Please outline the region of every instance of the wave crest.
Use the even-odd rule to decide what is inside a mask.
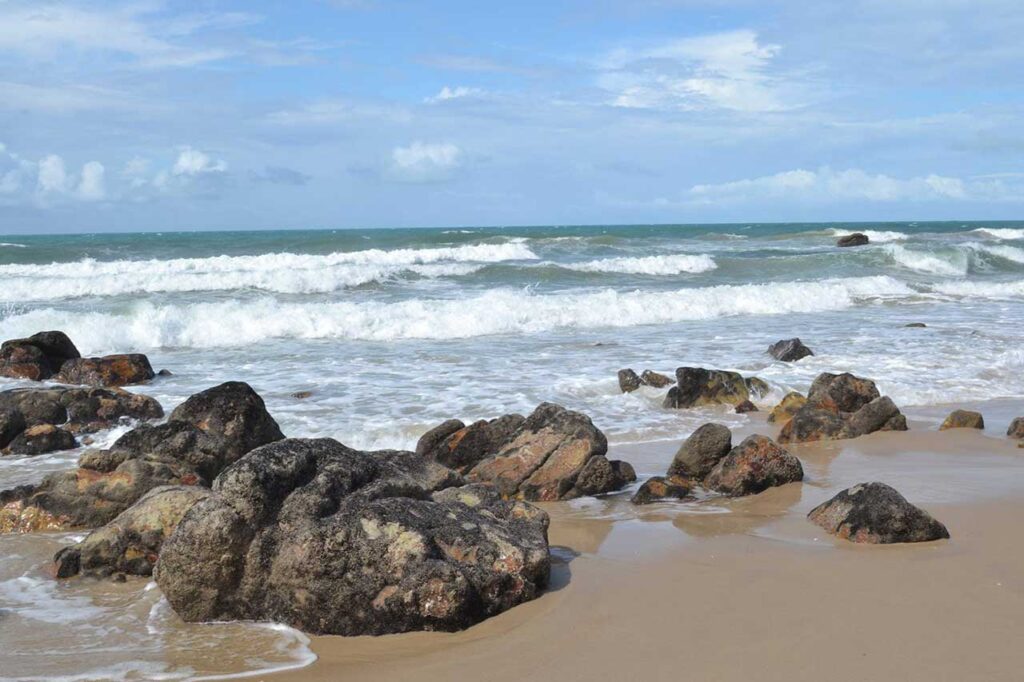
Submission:
[[[673,254],[642,257],[621,257],[593,260],[588,262],[559,265],[562,267],[576,271],[650,275],[673,275],[687,273],[696,274],[716,269],[717,265],[713,258],[705,254],[694,255],[690,254]]]

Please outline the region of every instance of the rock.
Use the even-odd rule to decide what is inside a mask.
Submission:
[[[522,425],[495,454],[483,458],[467,472],[468,481],[493,483],[504,497],[547,501],[579,497],[582,493],[575,486],[577,478],[591,458],[606,455],[608,444],[603,433],[595,427],[587,416],[550,403],[543,403],[535,409]]]
[[[100,357],[68,359],[61,367],[56,379],[64,383],[108,387],[117,387],[147,382],[156,376],[146,355],[142,354],[118,354]]]
[[[811,510],[807,518],[831,534],[858,543],[888,544],[893,543],[922,542],[950,538],[947,528],[923,510],[911,504],[896,490],[882,483],[874,482],[860,484],[842,491],[829,500]]]
[[[649,370],[644,370],[640,376],[640,382],[644,385],[650,386],[656,388],[663,388],[674,383],[673,379],[663,374]]]
[[[803,470],[800,461],[769,438],[761,435],[751,435],[735,447],[721,460],[704,480],[704,487],[733,496],[741,496],[759,493],[771,487],[803,480]]]
[[[707,423],[695,430],[681,445],[668,469],[668,475],[701,479],[705,477],[732,448],[731,432],[725,425],[714,423]]]
[[[758,408],[749,400],[745,400],[737,405],[735,408],[735,412],[738,414],[742,414],[752,412],[757,412]]]
[[[140,419],[156,419],[163,416],[163,409],[154,398],[117,389],[63,387],[13,389],[0,392],[0,409],[13,409],[22,413],[28,425],[48,424],[61,425],[67,430],[75,433],[93,431],[108,428],[123,418]]]
[[[622,393],[628,393],[637,390],[642,384],[641,380],[634,370],[626,368],[618,371],[618,379],[619,387]]]
[[[307,440],[289,439],[258,448],[225,470],[214,483],[214,494],[191,508],[163,545],[154,577],[172,608],[186,621],[245,620],[281,622],[313,634],[376,635],[421,630],[453,631],[462,629],[537,597],[549,581],[548,515],[524,502],[499,500],[479,486],[451,490],[453,471],[443,477],[425,470],[444,467],[412,453],[368,453],[355,451],[329,439]]]
[[[752,396],[760,398],[770,393],[771,389],[767,382],[757,377],[744,378],[744,382],[747,387],[748,391]]]
[[[841,438],[854,438],[878,431],[906,431],[908,427],[905,417],[889,397],[885,396],[875,399],[847,417],[840,435]]]
[[[80,573],[104,576],[117,572],[133,575],[147,576],[151,574],[164,541],[175,529],[186,512],[197,503],[213,494],[210,489],[194,486],[161,486],[151,490],[112,521],[91,533],[79,543],[63,548],[55,556],[56,576],[64,578]]]
[[[81,356],[71,341],[63,332],[55,331],[38,333],[26,339],[17,339],[5,341],[0,348],[0,376],[29,379],[38,381],[50,378],[59,371],[64,362]]]
[[[630,500],[634,505],[643,505],[667,499],[685,499],[691,496],[693,484],[687,479],[680,476],[672,476],[666,477],[656,476],[645,481]]]
[[[842,236],[837,241],[837,246],[842,247],[849,247],[865,245],[869,243],[869,238],[864,233],[853,233],[853,234]]]
[[[20,433],[4,450],[4,454],[34,456],[59,451],[75,449],[78,445],[73,435],[61,428],[48,424],[42,424],[29,427]]]
[[[417,444],[416,452],[421,455],[461,472],[466,473],[485,458],[496,454],[504,445],[508,443],[525,423],[527,419],[520,415],[511,414],[490,421],[481,420],[467,426],[461,420],[448,420],[425,434]]]
[[[785,362],[795,362],[805,357],[814,355],[813,351],[802,343],[798,337],[793,339],[781,340],[768,347],[768,353],[777,360]]]
[[[173,411],[167,423],[155,426],[144,424],[125,434],[108,450],[87,452],[80,457],[78,470],[51,473],[37,486],[25,486],[0,493],[0,533],[99,527],[109,522],[137,501],[148,491],[162,485],[208,485],[222,469],[255,447],[284,438],[276,423],[266,410],[262,400],[246,383],[229,382],[194,395]]]
[[[734,405],[749,399],[751,391],[745,379],[739,373],[722,370],[710,370],[702,368],[683,367],[676,370],[677,384],[670,389],[662,406],[666,408],[686,408],[720,404]]]
[[[925,328],[928,326],[924,323],[916,322],[914,323],[909,323],[904,325],[905,328]]]
[[[165,368],[163,369],[162,369],[157,372],[157,376],[165,377],[169,376],[173,376],[173,373],[169,370]]]
[[[1013,419],[1008,428],[1007,433],[1007,437],[1018,439],[1024,439],[1024,417],[1018,417]]]
[[[605,456],[595,456],[590,459],[579,473],[574,486],[576,496],[591,496],[617,490],[636,480],[636,475],[634,469],[629,463],[619,460],[609,461]]]
[[[984,429],[984,420],[982,414],[978,412],[965,410],[955,410],[946,418],[939,428],[939,430],[945,430],[959,428]]]
[[[806,398],[801,394],[797,392],[789,392],[778,405],[773,408],[767,418],[767,422],[784,424],[789,421],[796,412],[806,404]]]
[[[842,417],[836,413],[828,410],[816,408],[811,405],[806,405],[794,414],[783,426],[778,437],[779,443],[798,443],[816,441],[825,441],[843,438],[845,423]]]
[[[28,427],[23,414],[19,410],[4,408],[0,408],[0,451],[4,448]]]
[[[292,397],[298,400],[303,400],[307,399],[313,395],[313,391],[307,390],[298,391],[291,394],[291,398]]]
[[[836,412],[854,412],[881,395],[873,381],[855,376],[849,373],[838,374],[822,373],[814,380],[808,393],[807,402],[815,407]]]

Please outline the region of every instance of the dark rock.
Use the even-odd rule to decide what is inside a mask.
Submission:
[[[679,448],[668,470],[668,475],[702,479],[728,454],[732,447],[730,430],[725,425],[714,423],[707,423],[695,430]]]
[[[768,347],[768,353],[777,360],[785,362],[795,362],[805,357],[814,355],[813,351],[802,343],[798,337],[793,339],[781,340]]]
[[[965,410],[955,410],[948,416],[941,425],[939,430],[945,430],[959,428],[984,429],[984,420],[982,414],[978,412]]]
[[[685,499],[691,496],[693,486],[691,481],[681,476],[673,476],[665,477],[657,476],[649,479],[643,483],[631,499],[632,503],[636,505],[644,505],[667,499]]]
[[[245,382],[227,382],[193,395],[175,409],[169,417],[169,421],[183,421],[192,424],[209,435],[224,439],[227,449],[225,460],[233,461],[258,446],[284,438],[279,426],[266,409],[264,400]]]
[[[626,368],[618,371],[617,377],[621,392],[626,393],[632,392],[638,389],[642,384],[641,380],[634,370]]]
[[[163,369],[162,369],[157,372],[157,376],[165,377],[169,376],[173,376],[173,373],[169,370],[165,368]]]
[[[70,359],[63,364],[56,379],[64,383],[106,387],[117,387],[147,382],[156,376],[147,357],[143,354],[118,354],[101,357]]]
[[[58,372],[64,362],[81,356],[71,341],[63,332],[55,331],[38,333],[26,339],[17,339],[5,341],[0,348],[0,376],[38,380],[48,379]]]
[[[0,408],[0,449],[4,448],[28,427],[27,423],[22,413],[17,409]]]
[[[629,463],[617,460],[609,461],[605,456],[595,456],[588,461],[580,472],[576,480],[572,497],[597,495],[618,490],[636,480],[635,470]]]
[[[194,486],[161,486],[151,490],[108,524],[94,531],[77,544],[61,549],[54,558],[57,577],[67,578],[79,573],[104,575],[117,571],[125,574],[146,576],[150,575],[164,541],[175,529],[186,512],[197,503],[213,494],[210,489]]]
[[[513,438],[527,420],[521,415],[510,414],[490,421],[481,420],[467,426],[460,420],[449,420],[423,435],[417,445],[416,452],[420,455],[438,462],[450,468],[466,473],[485,458],[494,455]]]
[[[480,485],[431,495],[452,485],[452,474],[431,473],[444,467],[412,453],[354,451],[330,439],[306,440],[291,439],[258,448],[224,471],[214,483],[215,494],[192,507],[163,546],[154,577],[172,607],[185,621],[246,620],[281,622],[314,634],[375,635],[421,630],[457,631],[536,597],[548,583],[550,567],[547,538],[548,515],[526,503],[498,500]]]
[[[909,323],[904,325],[905,328],[925,328],[928,326],[924,323],[920,323],[919,322],[915,323]]]
[[[290,396],[298,400],[303,400],[307,399],[313,395],[313,391],[308,390],[305,390],[292,393]]]
[[[842,236],[837,241],[837,246],[842,247],[849,247],[865,245],[869,243],[869,238],[864,233],[853,233],[853,234]]]
[[[907,425],[905,417],[887,395],[875,399],[861,408],[846,419],[841,434],[841,438],[854,438],[878,431],[907,431]]]
[[[752,435],[735,447],[721,460],[704,480],[704,487],[733,496],[739,496],[755,494],[772,487],[803,480],[803,471],[800,461],[769,438],[761,435]]]
[[[669,390],[663,404],[665,408],[685,408],[721,404],[735,405],[749,399],[751,391],[746,380],[739,373],[722,370],[710,370],[702,368],[683,367],[676,370],[677,384]]]
[[[735,408],[735,412],[738,414],[742,414],[751,412],[755,412],[759,411],[757,407],[750,400],[745,400],[737,405]]]
[[[649,370],[644,370],[640,376],[640,382],[644,385],[650,386],[656,388],[663,388],[674,383],[673,379],[663,374]]]
[[[13,409],[22,413],[28,425],[48,424],[61,425],[73,432],[94,431],[110,427],[123,418],[140,419],[156,419],[163,416],[163,409],[154,398],[117,389],[63,387],[13,389],[0,392],[0,409]]]
[[[881,482],[864,483],[842,491],[829,500],[815,508],[808,515],[808,519],[831,534],[854,542],[882,544],[916,542],[922,542],[950,538],[947,528],[923,510],[911,504],[896,490]]]
[[[765,396],[770,393],[771,388],[767,382],[757,377],[751,377],[743,379],[751,396],[760,398]]]
[[[20,433],[4,450],[5,454],[33,456],[59,451],[74,449],[78,446],[73,435],[61,428],[48,424],[42,424],[29,427]]]
[[[1024,439],[1024,417],[1018,417],[1013,419],[1008,428],[1007,433],[1007,437],[1018,439]]]
[[[806,404],[806,398],[801,394],[797,392],[790,392],[783,398],[781,402],[772,409],[767,418],[768,423],[777,423],[784,424],[790,420],[794,414]]]
[[[778,437],[779,443],[798,443],[816,441],[825,441],[843,438],[845,422],[837,413],[828,410],[816,408],[811,405],[806,405],[794,414],[783,426]]]
[[[808,393],[807,402],[814,407],[835,412],[855,412],[881,395],[873,381],[855,376],[849,373],[838,374],[822,373],[814,380]]]

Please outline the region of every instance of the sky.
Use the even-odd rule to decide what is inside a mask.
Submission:
[[[435,226],[996,219],[1024,219],[1024,3],[1019,0],[613,0],[522,2],[370,0],[60,2],[0,0],[0,233]]]

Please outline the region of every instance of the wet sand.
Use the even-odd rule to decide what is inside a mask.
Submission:
[[[1024,518],[1024,450],[989,431],[882,433],[851,441],[792,447],[804,464],[807,481],[737,500],[631,506],[627,494],[549,505],[554,563],[552,589],[540,598],[461,633],[418,633],[372,638],[317,637],[312,645],[320,660],[307,668],[269,677],[276,680],[618,680],[631,678],[713,680],[1020,680],[1024,662],[1024,551],[1019,542],[1019,519]],[[858,546],[834,539],[803,518],[808,510],[844,487],[872,479],[889,483],[948,525],[952,540],[918,545]],[[642,478],[665,471],[678,442],[617,447],[612,454],[634,462]],[[773,436],[776,430],[761,424],[756,430]]]

